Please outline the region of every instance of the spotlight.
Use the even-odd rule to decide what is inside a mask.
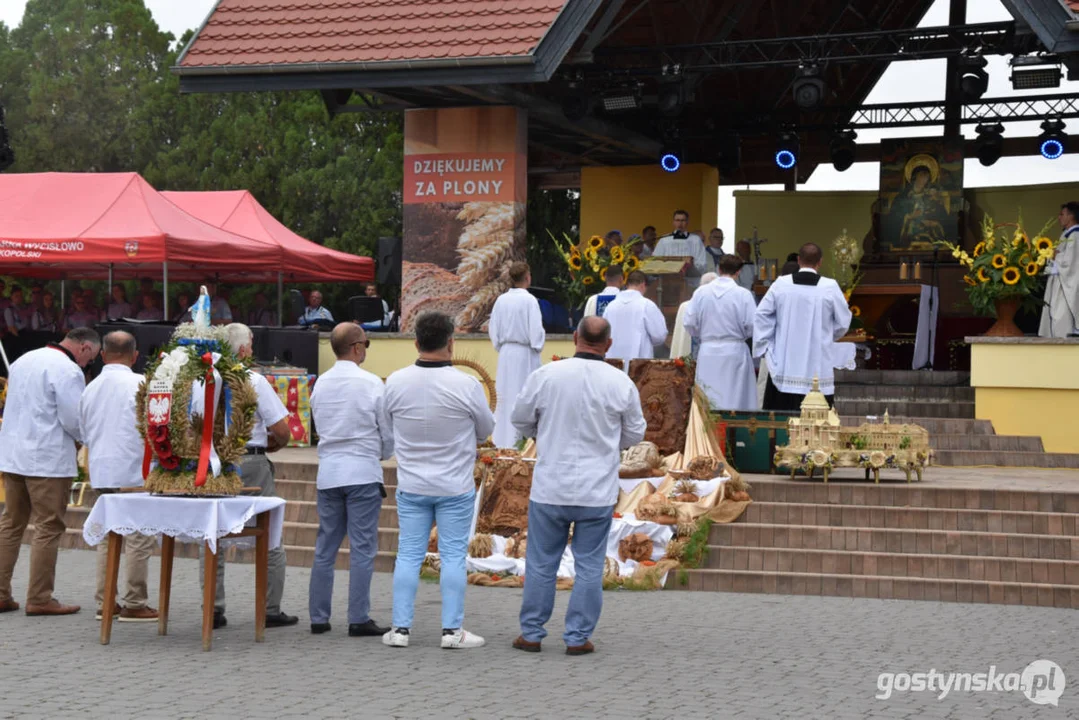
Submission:
[[[820,76],[821,72],[819,67],[815,64],[799,65],[793,87],[794,100],[797,106],[804,109],[811,109],[817,107],[823,99],[825,86]]]
[[[988,74],[984,69],[987,65],[987,60],[980,56],[960,56],[958,60],[958,69],[956,78],[961,96],[965,100],[976,100],[982,97],[988,88]]]
[[[785,170],[793,168],[797,164],[799,149],[799,141],[797,135],[793,133],[785,132],[780,135],[775,156],[775,161],[778,167]]]
[[[850,168],[855,160],[856,144],[857,133],[853,130],[849,129],[837,132],[830,144],[830,158],[833,165],[836,170],[842,172]]]
[[[602,99],[602,103],[605,111],[610,112],[617,112],[637,109],[641,107],[641,98],[639,88],[633,87],[613,89],[603,94]]]
[[[679,170],[681,163],[680,155],[677,152],[668,150],[661,155],[660,164],[663,170],[670,173],[673,173]]]
[[[665,117],[676,117],[682,112],[685,102],[684,86],[681,80],[667,81],[661,85],[658,97],[658,112]]]
[[[1017,90],[1059,88],[1062,75],[1059,63],[1051,56],[1014,56],[1010,62],[1013,71],[1010,77],[1013,88]]]
[[[1065,153],[1067,149],[1067,135],[1064,131],[1065,125],[1061,119],[1045,120],[1041,125],[1043,131],[1039,138],[1039,151],[1045,159],[1055,160]]]
[[[1003,136],[1003,125],[999,123],[993,124],[980,124],[975,128],[978,135],[976,140],[977,148],[977,156],[981,164],[987,167],[992,165],[998,161],[1002,154]]]

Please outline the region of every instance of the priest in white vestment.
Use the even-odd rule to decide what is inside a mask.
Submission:
[[[673,232],[659,240],[652,255],[658,258],[673,258],[686,259],[690,261],[685,271],[687,282],[693,285],[697,284],[701,275],[709,270],[710,262],[702,239],[697,234],[688,232],[689,214],[684,210],[677,210],[673,217]]]
[[[799,252],[799,271],[793,275],[777,278],[759,305],[754,318],[753,356],[766,358],[770,375],[765,395],[764,410],[798,411],[803,398],[811,389],[815,378],[819,379],[820,389],[830,403],[834,388],[831,345],[846,334],[851,323],[851,313],[841,290],[834,280],[820,276],[819,269],[822,259],[822,251],[815,243],[806,243]]]
[[[590,296],[586,302],[583,317],[597,316],[603,316],[606,306],[620,292],[624,277],[622,267],[618,265],[611,265],[606,270],[604,276],[607,287],[600,293]],[[603,304],[599,303],[600,298],[604,299]]]
[[[495,423],[492,440],[497,448],[513,448],[520,437],[510,421],[515,401],[529,375],[541,365],[540,354],[546,341],[538,300],[527,291],[532,281],[528,263],[516,262],[511,265],[509,273],[514,286],[496,300],[489,322],[489,336],[499,356],[496,377],[496,400]]]
[[[641,271],[633,271],[628,277],[625,289],[607,307],[604,317],[611,325],[612,344],[605,357],[624,360],[627,368],[630,360],[639,358],[650,359],[654,358],[654,346],[664,344],[667,336],[666,321],[658,306],[644,296],[647,285],[647,277]]]
[[[1079,237],[1079,202],[1068,202],[1062,206],[1058,218],[1062,229],[1061,244],[1057,247],[1055,256],[1046,266],[1047,282],[1038,336],[1062,338],[1079,334],[1079,250],[1075,247]]]
[[[720,262],[720,277],[702,286],[695,291],[685,315],[685,326],[690,335],[700,340],[696,369],[696,384],[705,391],[714,410],[754,411],[758,409],[754,368],[747,341],[752,338],[756,305],[750,292],[737,284],[736,277],[742,265],[741,258],[728,254]]]
[[[685,326],[685,315],[692,301],[692,298],[680,304],[675,321],[670,349],[670,358],[678,358],[688,356],[696,360],[700,343],[698,338],[691,337]],[[708,272],[701,276],[701,287],[705,286],[715,280],[719,276],[714,272]]]

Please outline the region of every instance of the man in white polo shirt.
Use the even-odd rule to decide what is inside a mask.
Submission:
[[[638,390],[627,375],[603,361],[611,342],[611,326],[604,318],[583,318],[574,336],[576,354],[571,358],[548,364],[532,374],[519,396],[511,418],[524,437],[536,437],[537,459],[530,496],[523,600],[520,615],[521,634],[512,646],[528,652],[539,652],[554,605],[557,574],[572,524],[575,578],[566,613],[564,639],[568,656],[594,652],[590,637],[598,621],[602,605],[602,582],[607,543],[619,491],[618,476],[621,450],[641,442],[646,430]]]
[[[115,331],[104,336],[101,355],[104,364],[100,375],[87,386],[79,406],[80,430],[89,454],[89,475],[95,503],[101,495],[114,493],[121,488],[143,486],[142,467],[145,445],[137,430],[136,411],[136,396],[144,381],[143,376],[131,370],[138,357],[135,336],[123,331]],[[158,611],[148,606],[148,561],[157,545],[155,536],[132,533],[123,537],[126,561],[123,605],[116,613],[120,622],[146,622],[158,620]],[[104,591],[108,543],[102,542],[97,545],[98,560],[96,593],[97,619],[101,619]]]
[[[437,525],[442,603],[442,648],[451,649],[481,647],[485,639],[462,628],[467,580],[465,562],[474,511],[475,488],[473,476],[477,444],[488,437],[495,423],[479,380],[452,367],[454,322],[448,315],[427,311],[419,316],[414,327],[419,358],[415,365],[394,372],[386,382],[384,423],[391,430],[398,464],[398,488],[396,496],[399,524],[399,540],[393,583],[393,628],[383,636],[383,643],[392,647],[408,647],[420,569],[426,554],[432,524]]]
[[[64,520],[73,479],[77,476],[76,443],[80,438],[78,405],[85,386],[83,369],[100,350],[100,338],[92,328],[79,328],[69,332],[61,342],[25,354],[11,364],[4,418],[0,430],[0,470],[3,474],[6,501],[0,520],[0,612],[18,611],[19,605],[12,597],[11,582],[25,530],[32,515],[36,524],[32,545],[26,615],[66,615],[78,612],[80,606],[63,604],[53,597],[56,561],[60,542],[66,528]]]
[[[248,378],[256,392],[257,402],[254,428],[244,457],[240,465],[240,473],[245,487],[261,487],[261,496],[275,496],[274,467],[266,453],[276,451],[287,444],[290,434],[287,420],[288,412],[274,390],[262,375],[249,370]],[[266,627],[279,627],[298,624],[299,617],[285,614],[281,609],[285,577],[286,561],[284,548],[280,546],[269,550],[266,610]],[[226,327],[228,342],[238,359],[246,359],[252,355],[252,332],[245,324],[233,323]],[[227,626],[225,614],[224,555],[219,552],[213,628],[218,629]],[[204,548],[200,553],[200,567],[204,552]],[[205,574],[200,571],[200,584]],[[196,400],[203,395],[195,392]]]
[[[319,433],[317,488],[317,506],[319,522],[309,589],[309,608],[312,634],[329,632],[336,557],[346,533],[349,539],[349,637],[383,636],[391,628],[379,626],[370,616],[370,587],[378,545],[378,521],[385,493],[381,461],[393,455],[393,436],[382,422],[385,386],[379,377],[362,369],[369,342],[361,325],[348,322],[336,325],[330,336],[330,344],[337,359],[334,366],[320,376],[310,399],[312,416]]]

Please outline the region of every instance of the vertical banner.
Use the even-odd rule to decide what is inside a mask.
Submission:
[[[407,110],[405,116],[403,212],[402,331],[411,331],[417,315],[426,310],[442,311],[454,318],[459,332],[483,332],[496,298],[510,287],[508,268],[511,263],[525,258],[525,203],[527,188],[527,119],[525,111],[511,106]]]

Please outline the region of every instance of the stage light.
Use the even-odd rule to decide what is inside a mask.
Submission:
[[[638,88],[629,87],[627,88],[621,88],[609,91],[603,94],[602,99],[602,103],[605,111],[610,112],[617,112],[637,109],[641,107],[641,96]]]
[[[830,158],[833,165],[837,171],[842,172],[850,168],[855,160],[857,133],[853,130],[848,129],[837,132],[830,144]]]
[[[1045,159],[1055,160],[1065,153],[1067,149],[1067,135],[1064,131],[1065,125],[1061,119],[1045,120],[1041,125],[1043,131],[1039,138],[1039,151]]]
[[[658,112],[665,117],[676,117],[682,112],[685,102],[684,86],[681,80],[662,82],[658,97]]]
[[[778,167],[785,170],[793,168],[797,164],[799,149],[799,141],[797,135],[793,133],[783,133],[780,136],[775,155],[775,161]]]
[[[1010,63],[1012,70],[1010,80],[1014,89],[1020,90],[1056,88],[1060,86],[1062,75],[1059,62],[1052,56],[1019,56],[1013,57]]]
[[[821,76],[820,68],[814,64],[800,65],[792,86],[795,104],[804,109],[811,109],[816,107],[823,101],[825,86]]]
[[[988,88],[988,74],[984,69],[987,65],[987,60],[980,56],[960,56],[958,60],[957,82],[960,94],[964,100],[976,100],[982,97]]]
[[[982,165],[988,167],[997,162],[1001,156],[1003,143],[1003,125],[999,123],[992,124],[980,124],[975,128],[978,135],[976,140],[977,146],[977,157]]]
[[[681,164],[681,160],[678,153],[672,151],[668,151],[663,153],[660,159],[660,164],[663,170],[672,173],[678,171]]]

